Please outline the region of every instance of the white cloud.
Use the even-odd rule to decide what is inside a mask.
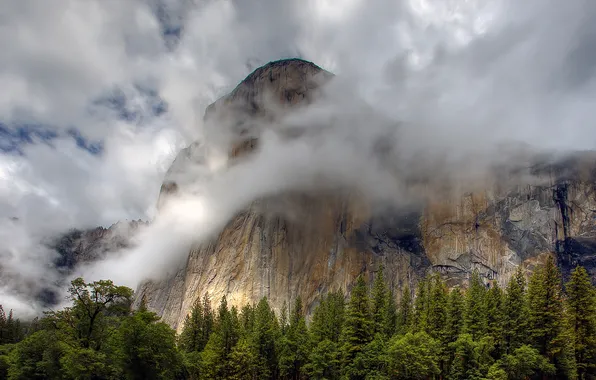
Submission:
[[[380,113],[403,122],[396,134],[397,156],[407,163],[418,153],[457,160],[473,155],[494,161],[498,144],[509,140],[530,143],[538,149],[593,149],[596,144],[591,101],[596,93],[594,80],[596,29],[591,23],[596,7],[590,2],[575,0],[565,2],[498,0],[372,0],[368,1],[190,0],[7,0],[0,9],[0,83],[0,122],[6,125],[17,122],[34,122],[55,126],[60,136],[49,144],[37,143],[23,148],[24,156],[0,155],[0,218],[18,217],[19,244],[6,239],[0,257],[3,262],[10,256],[12,272],[22,271],[28,279],[37,276],[48,263],[47,254],[36,242],[43,236],[75,226],[107,225],[121,219],[153,218],[161,179],[180,148],[205,135],[202,117],[205,106],[228,91],[259,64],[298,54],[340,75],[332,102],[321,114],[342,114],[355,104],[347,95],[366,100]],[[310,184],[317,175],[335,176],[337,182],[360,186],[374,181],[378,186],[364,187],[368,191],[402,191],[397,184],[379,185],[386,173],[365,156],[350,156],[344,145],[351,140],[364,153],[384,130],[359,113],[365,122],[343,124],[323,133],[325,150],[314,151],[308,140],[289,145],[269,141],[267,149],[252,161],[196,186],[206,193],[180,202],[182,209],[204,210],[193,215],[172,210],[156,222],[155,236],[146,238],[157,247],[175,243],[183,254],[189,239],[161,239],[171,227],[181,228],[180,236],[194,236],[198,224],[207,236],[254,197]],[[96,157],[81,149],[64,132],[74,126],[88,139],[103,142],[104,154]],[[122,120],[121,111],[90,103],[117,89],[122,91],[130,118]],[[170,258],[137,250],[117,265],[126,270],[141,262],[146,253],[162,264]],[[167,104],[167,112],[157,115],[146,89],[156,92]],[[322,116],[314,113],[297,117],[299,121],[320,122]],[[94,273],[117,275],[108,261]],[[20,298],[15,289],[2,286],[4,293]],[[301,175],[288,177],[282,174],[289,169]],[[2,279],[14,275],[3,266]],[[23,280],[20,292],[33,286]],[[180,41],[171,43],[179,29]],[[168,29],[167,44],[161,34]],[[49,280],[41,275],[38,285]]]

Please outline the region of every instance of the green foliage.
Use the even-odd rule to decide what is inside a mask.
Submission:
[[[402,297],[399,305],[397,323],[397,332],[401,334],[405,334],[408,332],[412,332],[414,325],[415,318],[414,313],[412,302],[412,295],[409,286],[405,285],[402,293]]]
[[[475,269],[471,276],[465,299],[464,329],[466,333],[471,335],[474,340],[478,339],[487,332],[486,287],[483,282],[478,271]]]
[[[505,297],[504,312],[504,334],[506,349],[507,352],[512,352],[516,349],[529,342],[527,335],[528,312],[526,290],[526,281],[521,266],[517,268],[514,275],[508,283]]]
[[[429,278],[425,278],[420,280],[417,286],[416,292],[416,296],[414,302],[414,329],[416,332],[423,331],[427,332],[428,330],[429,297],[429,288],[430,282]]]
[[[50,331],[43,330],[32,334],[15,346],[10,355],[10,361],[11,365],[8,371],[8,378],[14,380],[55,379],[61,378],[62,369],[60,359],[63,353],[62,346],[56,338],[56,334]]]
[[[429,296],[427,325],[429,331],[429,335],[440,342],[444,342],[446,338],[447,306],[448,292],[445,284],[438,274],[434,274],[429,281],[430,286],[429,287],[430,292]]]
[[[10,357],[9,357],[12,347],[11,345],[2,345],[4,346],[0,346],[0,379],[7,379],[8,377],[8,373],[10,366]]]
[[[386,337],[390,338],[397,333],[398,315],[398,311],[396,302],[395,295],[392,291],[387,291],[387,310],[385,314],[384,327],[384,332]]]
[[[338,344],[343,329],[345,314],[345,295],[340,291],[330,293],[322,298],[319,305],[314,310],[310,327],[311,335],[313,343],[318,343],[326,339]]]
[[[13,313],[11,309],[7,317],[2,305],[0,303],[0,345],[7,344],[16,343],[20,341],[24,338],[25,333],[24,328],[19,319],[13,318]]]
[[[560,274],[553,258],[549,257],[544,267],[537,269],[530,278],[528,289],[528,303],[529,307],[528,318],[528,332],[533,346],[538,350],[540,354],[546,356],[557,368],[557,378],[574,378],[576,374],[575,361],[573,350],[572,338],[567,316],[563,313],[564,308]]]
[[[185,317],[184,327],[179,338],[179,344],[182,349],[187,352],[198,351],[202,351],[207,343],[214,326],[214,318],[209,299],[206,293],[203,299],[198,298],[193,305],[189,314]]]
[[[122,371],[122,379],[171,379],[182,372],[182,357],[177,350],[175,333],[167,324],[160,322],[155,313],[139,310],[131,316],[125,318],[112,336],[111,345],[114,351],[113,356]]]
[[[495,353],[498,357],[505,352],[506,348],[504,332],[505,317],[504,302],[504,297],[503,292],[497,283],[494,283],[488,291],[486,295],[487,331],[487,335],[491,337],[495,345]]]
[[[247,338],[242,338],[234,347],[229,357],[230,363],[230,368],[231,372],[229,378],[232,379],[242,380],[247,379],[256,379],[258,374],[258,366],[259,364],[257,348],[251,340]]]
[[[355,366],[355,358],[372,339],[372,329],[373,323],[370,310],[370,305],[366,283],[362,275],[360,274],[352,291],[345,318],[343,332],[341,340],[342,344],[341,348],[342,354],[342,365],[345,376],[350,377],[359,370]]]
[[[279,328],[277,319],[266,298],[262,298],[257,305],[255,311],[255,323],[253,333],[253,341],[256,347],[258,355],[257,378],[262,379],[275,378],[277,370],[278,361],[276,347],[276,341],[279,336]]]
[[[448,301],[447,308],[447,314],[445,330],[446,339],[446,343],[450,343],[456,341],[463,329],[464,301],[463,295],[459,287],[451,290]]]
[[[514,353],[506,355],[492,366],[489,371],[489,379],[498,378],[503,378],[513,380],[521,380],[552,375],[556,374],[554,364],[549,363],[547,359],[539,354],[537,350],[527,345],[523,345],[512,352]],[[505,377],[502,377],[504,373]]]
[[[584,268],[578,266],[571,274],[570,281],[566,284],[567,300],[567,307],[574,338],[574,349],[578,375],[579,379],[588,378],[596,378],[596,291],[591,283],[589,276]]]
[[[240,321],[235,308],[229,309],[225,295],[221,300],[213,330],[201,355],[201,366],[200,371],[203,378],[210,379],[214,379],[227,378],[232,372],[230,364],[229,357],[240,336]]]
[[[371,342],[364,346],[362,350],[356,355],[353,362],[349,368],[349,377],[355,379],[388,379],[388,359],[386,353],[387,350],[385,337],[382,333],[378,333]]]
[[[403,380],[414,379],[426,379],[431,377],[440,373],[438,362],[439,362],[439,343],[423,331],[415,334],[409,333],[403,336],[397,336],[391,339],[388,345],[388,355],[387,359],[390,378]]]
[[[332,380],[340,378],[340,369],[341,367],[340,354],[337,342],[334,342],[326,338],[325,340],[319,341],[310,354],[308,363],[303,367],[310,378],[319,380],[326,379]]]
[[[490,336],[486,336],[475,342],[469,334],[461,334],[455,342],[449,344],[449,350],[453,353],[447,376],[450,379],[482,379],[494,362],[493,354],[494,352],[494,342]]]
[[[310,349],[310,342],[305,319],[303,313],[301,298],[298,297],[291,312],[290,323],[285,332],[282,332],[282,336],[280,340],[279,349],[279,370],[281,378],[294,379],[299,379],[301,375],[303,367],[307,362]]]
[[[132,290],[104,281],[86,283],[81,279],[74,280],[69,290],[71,305],[61,310],[48,312],[42,320],[22,324],[15,318],[0,311],[1,337],[9,344],[0,345],[0,379],[222,379],[576,379],[594,379],[596,366],[596,292],[586,271],[577,267],[563,291],[559,271],[552,259],[535,271],[526,290],[523,272],[519,269],[503,291],[496,283],[487,288],[477,272],[472,273],[468,290],[454,289],[450,291],[437,273],[418,282],[415,298],[405,285],[397,309],[394,295],[385,283],[382,270],[377,273],[370,291],[362,275],[358,278],[346,305],[346,295],[342,291],[331,292],[319,300],[308,325],[301,298],[297,298],[289,310],[285,305],[277,316],[265,297],[255,305],[244,305],[240,313],[223,298],[214,312],[206,295],[194,303],[177,340],[174,331],[149,310],[144,299],[136,312],[131,310]]]
[[[56,328],[75,338],[82,348],[92,348],[99,351],[109,332],[111,317],[126,315],[130,309],[133,294],[131,289],[123,286],[115,286],[112,281],[106,280],[97,281],[92,283],[85,283],[81,277],[72,281],[69,290],[69,299],[73,302],[73,306],[62,311],[48,313],[48,318],[54,321]]]
[[[385,334],[386,326],[389,310],[389,298],[388,300],[389,291],[383,275],[384,266],[381,266],[378,271],[373,283],[371,298],[372,329],[373,335],[380,333]]]

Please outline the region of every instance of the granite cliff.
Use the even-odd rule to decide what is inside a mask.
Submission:
[[[191,248],[185,265],[176,274],[160,282],[146,282],[137,289],[137,301],[142,298],[172,326],[179,328],[194,301],[207,292],[216,303],[225,294],[230,304],[239,305],[267,296],[275,308],[300,295],[308,309],[314,307],[320,294],[339,288],[349,290],[360,273],[371,276],[381,267],[395,292],[407,284],[414,286],[417,280],[430,271],[442,273],[453,286],[464,285],[472,270],[478,269],[487,281],[505,282],[518,264],[530,270],[550,255],[555,255],[565,275],[577,264],[585,265],[592,275],[596,276],[596,156],[590,153],[580,153],[564,158],[533,157],[520,166],[533,177],[531,181],[516,168],[496,169],[492,180],[458,194],[442,197],[440,192],[432,191],[419,202],[408,207],[388,208],[381,212],[372,212],[371,207],[354,193],[339,194],[335,192],[301,193],[295,192],[257,200],[233,218],[215,239]],[[231,165],[258,149],[260,134],[288,111],[308,106],[321,95],[320,90],[334,76],[309,62],[293,59],[269,63],[253,72],[230,93],[209,106],[205,113],[206,129],[226,126],[228,134],[214,136],[214,144],[227,150]],[[185,186],[183,177],[178,175],[204,160],[207,146],[195,143],[179,153],[161,188],[160,204]],[[292,139],[292,130],[276,131]]]

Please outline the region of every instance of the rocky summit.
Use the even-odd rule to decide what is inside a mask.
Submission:
[[[590,153],[579,153],[557,160],[534,157],[529,168],[533,181],[528,181],[514,170],[496,171],[493,181],[449,197],[429,196],[421,202],[406,208],[372,213],[369,206],[353,194],[293,192],[255,201],[232,219],[215,239],[191,248],[185,266],[171,277],[159,282],[146,282],[137,289],[137,303],[142,299],[168,323],[179,329],[192,304],[206,293],[216,302],[225,294],[229,304],[240,306],[266,296],[277,310],[300,294],[308,310],[312,310],[321,294],[337,289],[350,290],[359,274],[370,276],[382,269],[395,293],[407,284],[411,287],[425,274],[435,271],[444,275],[451,286],[465,286],[471,272],[477,268],[487,284],[494,281],[505,283],[519,264],[530,271],[549,256],[555,256],[565,276],[577,263],[585,266],[594,278],[596,274],[596,156]],[[205,113],[205,126],[225,127],[230,133],[213,141],[226,149],[232,165],[258,149],[263,125],[270,125],[290,110],[308,106],[321,95],[321,90],[334,76],[311,63],[296,58],[269,63],[255,70],[230,93],[209,106]],[[178,173],[185,172],[188,165],[202,161],[204,145],[194,144],[179,153],[161,188],[160,204],[185,185]],[[294,210],[294,218],[274,211],[281,206],[286,210]]]

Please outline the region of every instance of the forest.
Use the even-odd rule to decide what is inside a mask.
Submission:
[[[438,274],[430,274],[411,289],[405,286],[401,295],[391,293],[380,269],[369,284],[361,275],[348,296],[341,290],[323,295],[308,318],[299,297],[276,314],[265,297],[253,306],[230,307],[224,297],[218,305],[213,305],[205,293],[194,304],[179,335],[147,308],[145,299],[137,309],[132,309],[133,291],[108,280],[86,283],[80,278],[73,280],[68,290],[70,306],[58,311],[47,311],[42,318],[24,322],[0,309],[0,379],[459,379],[596,379],[596,291],[585,268],[577,267],[564,284],[554,258],[549,258],[545,264],[535,269],[527,281],[520,267],[503,290],[496,282],[486,282],[477,271],[471,273],[467,289],[450,289]]]

